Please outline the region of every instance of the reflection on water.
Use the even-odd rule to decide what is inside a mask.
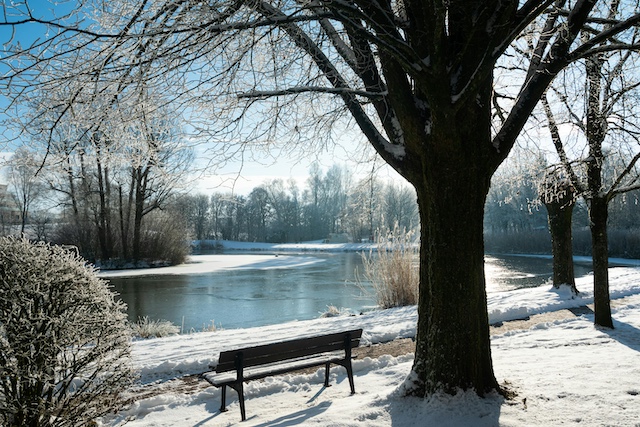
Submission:
[[[135,321],[140,317],[147,316],[152,319],[164,319],[183,326],[183,331],[200,330],[213,324],[226,329],[241,328],[316,318],[331,305],[340,308],[347,308],[356,313],[373,308],[376,299],[368,292],[363,292],[356,284],[356,268],[362,273],[362,261],[359,253],[305,254],[319,258],[323,261],[306,267],[263,270],[229,270],[204,274],[188,275],[145,276],[109,279],[122,300],[127,303],[130,320]],[[552,264],[550,259],[512,256],[486,256],[485,263],[488,293],[542,285],[552,277]],[[576,265],[576,276],[585,275],[589,270],[588,266]]]

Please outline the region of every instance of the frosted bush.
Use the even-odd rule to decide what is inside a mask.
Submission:
[[[417,248],[413,238],[413,233],[402,230],[397,225],[393,231],[385,234],[378,233],[377,240],[377,252],[371,251],[362,255],[364,270],[364,276],[373,286],[378,306],[383,309],[417,304],[419,284],[419,270],[417,262]]]
[[[135,324],[132,325],[132,332],[134,336],[142,338],[164,337],[166,336],[178,334],[180,332],[180,328],[169,321],[163,320],[151,320],[147,315],[138,320]]]
[[[126,320],[125,305],[115,300],[115,295],[76,252],[56,246],[12,238],[0,238],[0,426],[89,426],[98,418],[121,407],[124,403],[123,393],[136,378],[130,362],[131,335]]]
[[[351,315],[351,313],[348,309],[343,307],[339,308],[335,306],[331,305],[327,305],[327,310],[321,313],[320,316],[322,318],[328,318],[333,317],[346,316]]]

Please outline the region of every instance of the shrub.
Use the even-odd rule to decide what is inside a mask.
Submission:
[[[169,212],[161,211],[155,211],[145,217],[145,222],[142,228],[140,247],[140,260],[146,260],[151,262],[160,260],[165,261],[172,265],[176,265],[184,262],[189,254],[190,250],[189,242],[186,237],[188,234],[184,221]]]
[[[40,243],[33,244],[23,239],[0,238],[0,424],[4,426],[83,426],[92,424],[95,419],[119,408],[123,403],[123,392],[133,383],[135,376],[130,363],[131,336],[126,322],[125,305],[115,300],[115,295],[76,252],[57,246]]]
[[[419,267],[417,263],[417,251],[412,232],[406,232],[397,226],[392,231],[386,234],[378,233],[377,239],[377,253],[373,251],[362,254],[365,278],[370,281],[374,289],[378,306],[385,309],[395,307],[417,304],[419,284]]]

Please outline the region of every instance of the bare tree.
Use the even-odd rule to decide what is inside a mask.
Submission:
[[[220,198],[212,196],[210,200],[206,195],[198,194],[199,195],[187,196],[187,216],[193,230],[194,238],[197,240],[202,240],[208,238],[208,234],[211,229],[216,230],[220,203],[218,203],[219,199]]]
[[[295,141],[308,147],[325,144],[336,136],[328,127],[345,129],[344,120],[350,120],[384,159],[416,188],[422,228],[419,313],[414,371],[406,385],[407,393],[422,396],[438,391],[453,393],[460,389],[475,389],[480,395],[500,388],[492,368],[484,272],[483,209],[491,177],[506,157],[539,100],[559,71],[574,62],[606,51],[637,48],[631,29],[640,22],[636,3],[626,4],[614,18],[609,15],[610,2],[590,0],[540,0],[514,1],[492,0],[312,1],[129,2],[124,0],[93,9],[94,19],[109,30],[87,25],[65,26],[65,20],[52,22],[53,27],[79,34],[80,44],[89,48],[91,61],[73,64],[75,72],[122,87],[151,86],[172,94],[198,126],[199,136],[235,131],[242,141]],[[494,72],[498,63],[526,61],[527,73],[509,75],[509,88],[494,88]],[[49,56],[50,50],[30,50],[28,57],[13,49],[7,59],[25,58],[28,62],[40,53],[63,69],[70,69],[63,51]],[[535,53],[529,59],[516,44],[526,28]],[[4,13],[5,25],[36,21],[34,16]],[[33,70],[25,62],[7,81],[20,91],[19,73]],[[220,139],[221,154],[229,156],[230,134]],[[586,41],[578,37],[587,26],[592,36]],[[238,128],[251,117],[251,130]],[[119,98],[135,92],[119,90]]]
[[[349,198],[349,204],[347,208],[348,227],[346,227],[355,240],[374,240],[376,232],[380,229],[384,228],[382,207],[383,203],[379,196],[383,196],[383,182],[373,174],[371,174],[356,183],[350,193]]]
[[[269,224],[271,223],[273,215],[273,210],[267,190],[262,186],[258,186],[252,190],[248,197],[247,204],[247,213],[248,219],[247,223],[248,237],[248,241],[269,241]]]
[[[586,148],[586,156],[581,156],[579,148],[572,147],[576,158],[572,159],[567,143],[560,133],[557,113],[553,111],[546,96],[542,99],[552,139],[561,163],[572,187],[587,201],[591,234],[591,242],[594,273],[594,302],[595,324],[613,328],[610,304],[608,276],[608,245],[607,228],[609,203],[617,195],[640,188],[640,170],[636,167],[640,156],[640,112],[635,104],[640,84],[636,70],[637,65],[631,52],[598,53],[583,60],[584,72],[573,70],[574,82],[578,84],[578,91],[587,95],[576,99],[563,88],[555,88],[553,94],[560,100],[556,104],[565,110],[561,117],[566,117],[566,121],[580,136],[576,143]],[[623,6],[613,1],[607,18],[613,20]],[[607,163],[614,163],[621,167],[609,169],[614,173],[607,177]],[[586,29],[581,38],[589,42],[593,36]],[[637,38],[638,34],[634,31],[632,38]]]
[[[24,148],[20,148],[15,152],[10,161],[9,174],[9,182],[11,187],[13,198],[21,213],[20,235],[24,235],[27,223],[30,222],[30,215],[33,207],[43,196],[44,188],[44,184],[38,175],[42,162],[34,153]]]
[[[401,229],[408,231],[415,229],[419,222],[415,191],[411,188],[407,186],[398,185],[391,183],[385,188],[384,201],[384,206],[386,226],[387,230],[393,230],[396,225]]]
[[[549,228],[552,241],[553,271],[553,286],[558,289],[562,285],[568,285],[575,296],[578,292],[575,281],[573,258],[572,221],[573,212],[578,194],[572,183],[561,170],[551,168],[545,175],[539,187],[540,200],[547,207]]]

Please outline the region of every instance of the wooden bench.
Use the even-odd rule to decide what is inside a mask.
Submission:
[[[348,331],[304,338],[225,351],[220,353],[219,360],[214,372],[208,372],[202,375],[211,384],[222,389],[220,412],[226,412],[226,386],[232,387],[238,394],[242,421],[246,420],[243,386],[243,382],[316,366],[325,366],[325,377],[324,386],[329,387],[329,370],[332,363],[346,368],[352,395],[355,393],[352,365],[352,358],[351,349],[358,346],[362,333],[362,329]]]

